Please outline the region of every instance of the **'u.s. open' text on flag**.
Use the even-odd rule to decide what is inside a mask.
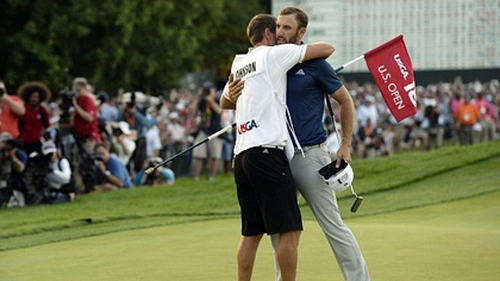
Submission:
[[[416,114],[416,101],[415,82],[411,60],[403,40],[403,35],[400,35],[387,42],[365,53],[364,56],[367,66],[387,105],[391,113],[395,118],[398,123],[408,117]]]

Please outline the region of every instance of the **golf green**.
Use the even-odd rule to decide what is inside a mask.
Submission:
[[[235,255],[239,240],[239,219],[222,219],[209,221],[195,222],[114,233],[33,247],[0,252],[0,280],[94,280],[236,280],[236,268]],[[380,215],[345,220],[357,237],[368,265],[372,280],[394,281],[449,280],[499,280],[500,272],[498,265],[500,258],[500,191],[478,197]],[[321,231],[315,221],[306,221],[300,244],[299,255],[299,280],[321,281],[326,280],[343,280],[335,260]],[[253,280],[273,280],[273,259],[269,239],[263,239],[258,253]]]

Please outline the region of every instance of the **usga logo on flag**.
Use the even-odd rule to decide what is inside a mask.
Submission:
[[[398,122],[408,117],[416,114],[416,97],[414,76],[410,58],[403,40],[403,35],[399,35],[393,39],[364,54],[364,57],[370,72],[383,96],[385,102],[391,113]]]

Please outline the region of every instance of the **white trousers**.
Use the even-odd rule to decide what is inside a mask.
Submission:
[[[343,222],[340,214],[336,198],[335,193],[324,181],[318,174],[318,170],[327,164],[331,162],[331,156],[327,149],[326,145],[323,145],[310,149],[305,148],[305,159],[301,153],[296,153],[291,162],[291,169],[299,191],[306,201],[311,209],[324,233],[335,256],[342,273],[346,281],[366,281],[370,280],[368,270],[359,246],[352,232]],[[279,239],[279,235],[271,236],[273,247],[276,251]],[[276,270],[276,280],[281,281],[279,266],[275,260]]]

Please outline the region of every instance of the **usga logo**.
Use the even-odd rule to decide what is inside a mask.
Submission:
[[[255,121],[256,120],[250,120],[252,121],[248,121],[245,123],[240,124],[238,128],[238,134],[240,135],[249,131],[253,129],[253,128],[257,128],[259,127]]]

